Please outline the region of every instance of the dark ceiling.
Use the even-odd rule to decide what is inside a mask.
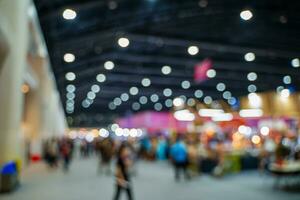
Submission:
[[[258,92],[274,90],[280,85],[284,86],[283,77],[287,75],[291,75],[292,83],[288,87],[296,90],[300,90],[300,68],[291,67],[291,60],[300,56],[300,0],[293,0],[200,0],[69,0],[35,0],[36,5],[50,55],[52,65],[61,97],[62,103],[66,102],[66,88],[69,83],[76,86],[75,108],[73,113],[68,113],[70,126],[100,126],[109,122],[115,117],[132,113],[132,104],[139,101],[140,96],[150,97],[154,93],[158,94],[164,110],[170,109],[165,106],[165,100],[182,95],[193,98],[195,90],[200,89],[204,92],[204,97],[208,95],[215,100],[223,99],[222,93],[216,90],[216,84],[223,82],[235,98],[249,93],[247,89],[250,84],[256,84]],[[194,66],[206,58],[210,58],[217,73],[216,77],[199,84],[193,82],[193,72]],[[130,95],[129,101],[124,102],[114,110],[109,109],[108,104],[123,93],[128,93],[132,85],[140,88],[137,96]],[[88,108],[83,108],[82,104],[93,84],[99,85],[102,89]],[[77,12],[77,17],[73,20],[67,20],[62,17],[62,13],[67,7]],[[247,21],[240,19],[240,12],[246,9],[252,10],[253,18]],[[119,37],[127,37],[131,44],[126,48],[121,48],[118,44]],[[71,63],[66,63],[63,58],[65,53],[73,53],[77,59]],[[187,54],[187,48],[192,45],[199,47],[199,53],[194,56]],[[172,73],[168,75],[162,75],[161,68],[165,65],[172,66]],[[146,105],[141,105],[140,110],[154,110],[154,102],[148,101]],[[248,72],[256,72],[259,78],[254,82],[250,82],[247,78]],[[254,61],[250,62],[245,61],[244,55],[249,52],[253,52],[256,57]],[[140,82],[145,76],[151,80],[151,87],[143,87]],[[113,70],[106,70],[103,65],[108,60],[114,62],[115,66]],[[72,82],[66,80],[65,74],[73,71],[76,75],[76,79]],[[106,75],[106,81],[102,83],[97,82],[96,77],[100,72]],[[189,80],[191,85],[190,89],[182,89],[181,82],[185,80]],[[170,88],[173,92],[172,97],[165,97],[162,92],[166,88]]]

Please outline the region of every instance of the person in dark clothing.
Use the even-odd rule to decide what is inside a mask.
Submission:
[[[126,191],[128,199],[129,200],[133,200],[132,190],[132,186],[130,180],[130,178],[129,169],[131,165],[130,152],[129,147],[124,144],[122,144],[120,148],[117,156],[116,173],[116,192],[114,198],[114,200],[118,200],[122,191]]]

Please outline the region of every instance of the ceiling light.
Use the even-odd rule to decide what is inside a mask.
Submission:
[[[201,98],[203,95],[203,91],[201,90],[196,90],[194,94],[196,98]]]
[[[190,88],[191,85],[189,81],[186,80],[182,82],[181,85],[183,89],[186,89]]]
[[[189,98],[187,102],[187,105],[193,107],[191,106],[195,106],[196,102],[193,98]]]
[[[148,100],[146,96],[142,96],[139,98],[139,102],[142,104],[147,104]]]
[[[161,70],[164,75],[167,75],[171,73],[172,72],[172,68],[169,66],[163,66]]]
[[[184,104],[184,100],[182,98],[178,97],[173,100],[173,105],[177,107],[183,106]]]
[[[204,103],[207,104],[211,104],[213,100],[212,101],[212,97],[208,96],[207,95],[204,99]]]
[[[89,99],[93,99],[91,100],[95,99],[96,95],[94,92],[90,91],[89,93],[88,91],[87,98]]]
[[[220,90],[220,92],[225,90],[226,89],[226,85],[223,83],[218,83],[216,87],[219,92]]]
[[[148,78],[143,78],[142,82],[141,82],[144,87],[149,87],[151,84],[151,80]]]
[[[131,87],[129,91],[130,94],[133,95],[137,95],[139,91],[137,87]]]
[[[119,46],[125,48],[129,46],[130,42],[128,38],[122,37],[123,38],[119,38],[118,42]]]
[[[95,84],[91,87],[91,89],[94,93],[98,93],[100,90],[100,86],[99,86]]]
[[[232,95],[230,91],[225,91],[223,94],[223,98],[225,99],[229,99]]]
[[[76,77],[75,73],[71,72],[68,72],[68,74],[67,72],[65,76],[66,80],[70,81],[74,81],[76,78]]]
[[[86,100],[85,99],[82,103],[82,107],[87,108],[90,106],[90,102]]]
[[[168,88],[164,89],[163,92],[164,96],[169,97],[172,95],[172,90]]]
[[[206,74],[208,78],[214,78],[216,75],[216,70],[212,69],[209,69]]]
[[[296,68],[300,67],[300,62],[298,58],[294,58],[291,62],[292,66]]]
[[[68,84],[66,88],[67,92],[68,92],[72,93],[76,91],[76,87],[74,85],[70,84],[69,85]]]
[[[282,86],[278,86],[276,89],[277,93],[279,93],[285,88]]]
[[[283,98],[288,98],[290,95],[290,90],[288,89],[284,89],[280,92],[280,96]]]
[[[228,104],[232,106],[236,104],[237,103],[237,99],[234,97],[230,97],[228,100]]]
[[[110,102],[108,106],[110,110],[115,110],[116,109],[116,105],[112,102],[111,103]]]
[[[155,103],[156,102],[159,100],[159,96],[156,94],[152,94],[150,98],[151,101]]]
[[[96,78],[97,81],[101,83],[101,82],[105,82],[106,78],[107,77],[103,74],[98,74]]]
[[[140,109],[141,106],[140,105],[138,102],[134,102],[132,105],[132,109],[136,111]]]
[[[65,55],[64,53],[64,61],[68,63],[74,62],[75,60],[75,55],[70,53],[66,53]]]
[[[250,72],[249,74],[248,72],[247,79],[250,81],[255,81],[257,78],[257,74],[254,72]]]
[[[113,100],[115,101],[113,101],[116,106],[118,106],[122,104],[122,102],[120,98],[118,97]]]
[[[199,50],[200,49],[196,46],[191,46],[188,48],[188,52],[190,55],[194,55],[198,54]]]
[[[252,84],[248,86],[248,91],[249,93],[253,93],[257,91],[257,89],[256,85]]]
[[[66,95],[67,99],[74,99],[76,95],[73,93],[67,93]]]
[[[123,102],[124,100],[124,102],[129,100],[129,95],[126,93],[121,94],[121,97],[120,97]]]
[[[70,9],[65,9],[63,13],[63,18],[67,20],[72,20],[76,18],[77,14],[74,10]]]
[[[241,19],[246,20],[244,21],[250,20],[253,16],[252,12],[249,10],[245,10],[241,12],[240,15]]]
[[[165,106],[169,108],[172,107],[173,103],[174,102],[170,99],[167,99],[165,102]]]
[[[247,62],[251,62],[255,60],[255,54],[251,52],[248,52],[250,53],[246,53],[244,56],[244,58]]]
[[[161,103],[155,103],[154,108],[156,111],[161,111],[163,107]]]
[[[115,66],[113,62],[111,61],[106,61],[104,64],[104,68],[107,70],[112,70],[114,67]]]
[[[283,82],[286,84],[291,84],[292,81],[291,76],[287,75],[285,77],[284,75]]]

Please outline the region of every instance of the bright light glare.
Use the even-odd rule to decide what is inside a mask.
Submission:
[[[287,98],[290,96],[290,92],[289,89],[283,89],[280,93],[281,98]]]
[[[219,114],[218,114],[212,117],[212,120],[215,121],[231,121],[233,119],[233,115],[230,113],[221,113]]]
[[[244,59],[249,62],[251,62],[255,60],[255,54],[251,52],[248,52],[250,53],[246,53],[244,56]]]
[[[295,68],[296,68],[300,67],[300,60],[298,58],[294,58],[291,62],[292,66]]]
[[[74,10],[70,9],[65,9],[63,13],[63,18],[67,20],[72,20],[76,18],[77,14]]]
[[[252,136],[251,141],[255,144],[257,145],[258,144],[261,142],[261,138],[257,135],[253,135],[255,136]]]
[[[244,118],[250,117],[248,118],[253,117],[261,117],[263,115],[263,111],[260,109],[243,109],[241,111],[240,109],[239,115],[242,117],[246,117]]]
[[[223,114],[224,112],[224,110],[220,109],[200,109],[199,111],[199,115],[203,117],[214,117],[220,114]]]
[[[104,64],[104,68],[107,70],[112,70],[115,66],[113,62],[111,61],[106,61]]]
[[[118,43],[120,47],[125,48],[129,46],[130,42],[128,38],[122,37],[123,38],[119,38]]]
[[[248,98],[250,106],[253,108],[260,108],[262,105],[262,101],[260,96],[255,93],[250,93],[249,95],[248,93]]]
[[[71,72],[68,72],[68,74],[67,72],[65,76],[66,80],[70,81],[74,81],[76,78],[76,77],[75,73]]]
[[[178,97],[173,100],[173,105],[177,107],[183,106],[184,104],[184,100],[182,98]]]
[[[249,10],[245,10],[241,12],[240,15],[241,19],[246,20],[244,21],[250,20],[253,16],[252,12]]]
[[[68,53],[64,54],[64,61],[68,63],[74,62],[75,60],[75,55],[71,53]]]
[[[195,119],[195,115],[188,110],[185,109],[185,110],[176,111],[174,114],[174,116],[177,120],[182,121],[193,121]]]
[[[167,75],[171,73],[172,72],[172,68],[169,66],[163,66],[161,70],[164,75]]]
[[[188,52],[190,55],[194,55],[198,54],[199,50],[200,49],[196,46],[191,46],[188,48]]]
[[[269,135],[270,129],[267,127],[265,126],[260,129],[261,134],[265,136]]]

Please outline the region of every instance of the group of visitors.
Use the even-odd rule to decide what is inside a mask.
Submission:
[[[74,146],[73,142],[71,139],[65,138],[60,139],[56,138],[52,138],[50,139],[45,141],[43,145],[43,157],[46,162],[50,168],[57,168],[59,165],[59,161],[62,160],[63,164],[62,163],[63,169],[64,171],[68,171],[69,169],[70,162],[73,154]]]

